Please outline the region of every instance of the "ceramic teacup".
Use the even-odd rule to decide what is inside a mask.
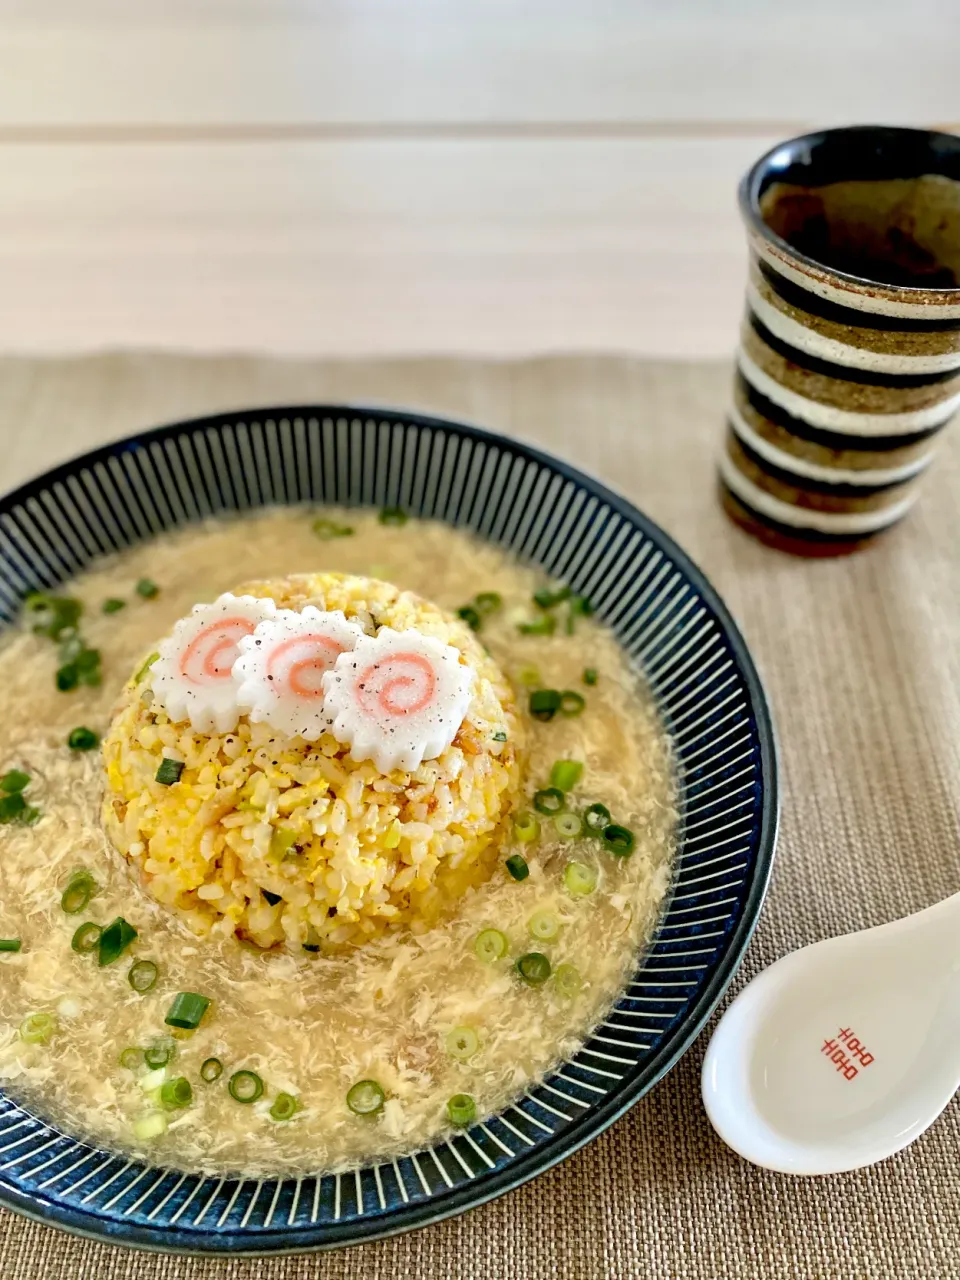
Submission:
[[[727,511],[741,524],[766,541],[805,555],[850,551],[894,525],[913,505],[940,432],[960,405],[960,136],[919,130],[868,126],[830,130],[787,141],[760,158],[741,182],[739,198],[750,249],[750,271],[726,441],[720,464],[721,493]]]

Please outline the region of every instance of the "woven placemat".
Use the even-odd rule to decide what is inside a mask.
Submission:
[[[503,364],[460,361],[298,362],[140,355],[65,361],[0,360],[0,484],[4,489],[62,457],[121,434],[177,417],[258,404],[337,400],[388,403],[458,416],[538,442],[597,474],[636,501],[694,556],[724,595],[755,654],[772,699],[782,746],[783,822],[778,864],[760,928],[734,988],[786,951],[821,937],[889,920],[932,903],[960,887],[957,821],[960,791],[960,439],[949,435],[915,514],[884,542],[850,560],[807,563],[762,548],[725,520],[714,494],[713,461],[721,440],[728,367],[594,358],[548,359]],[[752,1168],[722,1146],[706,1122],[698,1094],[704,1038],[659,1086],[599,1140],[535,1182],[471,1214],[404,1237],[322,1257],[220,1262],[153,1257],[100,1246],[0,1212],[0,1273],[35,1278],[67,1276],[95,1280],[190,1280],[209,1277],[491,1280],[578,1280],[582,1277],[749,1278],[960,1277],[960,1106],[955,1099],[935,1126],[907,1151],[873,1169],[818,1180],[791,1179]]]

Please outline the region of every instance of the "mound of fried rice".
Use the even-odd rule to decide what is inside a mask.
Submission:
[[[373,763],[349,760],[346,747],[327,734],[312,744],[243,718],[232,734],[203,734],[171,721],[151,696],[149,666],[137,671],[124,688],[104,742],[105,784],[103,819],[108,837],[134,868],[148,893],[179,914],[196,935],[235,934],[262,948],[341,950],[399,926],[423,933],[468,889],[486,879],[496,861],[496,833],[517,803],[523,730],[510,685],[466,624],[418,596],[376,579],[324,573],[245,583],[234,592],[272,598],[283,608],[340,609],[372,636],[383,624],[400,631],[411,627],[457,648],[475,673],[471,705],[452,746],[411,773],[381,774]],[[163,755],[184,762],[180,782],[166,787],[154,779]]]

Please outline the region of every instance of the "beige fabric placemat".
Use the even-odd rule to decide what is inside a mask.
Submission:
[[[960,888],[957,821],[960,781],[960,437],[948,438],[915,515],[885,542],[849,561],[799,562],[759,546],[725,520],[714,496],[712,462],[719,445],[729,369],[719,365],[645,363],[623,359],[545,359],[513,364],[442,361],[288,363],[261,359],[201,359],[143,354],[53,363],[0,359],[0,485],[4,489],[64,456],[119,435],[181,416],[259,404],[341,399],[395,404],[464,417],[547,446],[619,487],[679,540],[709,574],[739,621],[768,685],[782,744],[783,827],[769,904],[734,988],[787,950],[827,935],[882,922],[923,907]],[[115,1280],[349,1278],[353,1280],[434,1277],[457,1280],[575,1280],[583,1278],[901,1278],[960,1277],[960,1106],[956,1100],[914,1147],[873,1169],[811,1181],[755,1170],[723,1147],[707,1124],[698,1095],[704,1037],[664,1081],[605,1135],[547,1175],[469,1215],[399,1238],[335,1254],[259,1261],[167,1259],[99,1246],[0,1212],[0,1275]]]

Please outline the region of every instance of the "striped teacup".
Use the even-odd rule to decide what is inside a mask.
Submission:
[[[722,497],[728,512],[764,540],[805,555],[850,551],[895,524],[911,508],[943,427],[960,406],[960,136],[921,131],[870,126],[832,130],[788,141],[761,158],[740,183],[740,203],[750,246],[750,273],[725,445],[719,466]]]

